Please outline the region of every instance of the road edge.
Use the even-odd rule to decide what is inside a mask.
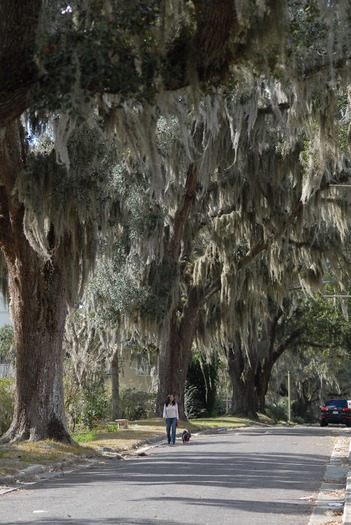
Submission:
[[[343,524],[346,525],[351,525],[351,472],[349,469],[346,482],[345,501],[343,515]],[[351,441],[350,439],[349,451],[348,460],[349,464],[351,464]]]

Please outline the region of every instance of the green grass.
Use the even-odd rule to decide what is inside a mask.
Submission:
[[[165,425],[163,418],[151,418],[147,419],[141,420],[132,421],[134,420],[129,421],[130,425],[134,425],[136,424],[139,426],[145,426],[160,427],[164,427]]]
[[[251,426],[256,423],[252,419],[230,416],[222,416],[220,417],[208,418],[190,419],[191,424],[200,428],[200,429],[223,428],[229,428],[243,426]],[[266,424],[271,424],[274,422],[266,416],[259,414],[258,417],[257,423]]]
[[[36,457],[32,455],[28,454],[23,454],[20,456],[21,462],[28,463],[30,463],[34,461],[35,461]]]
[[[214,429],[223,427],[228,428],[239,426],[247,425],[253,422],[244,418],[226,417],[215,417],[217,418],[193,419],[189,420],[192,424],[201,428],[214,428]]]
[[[90,432],[81,433],[72,435],[73,439],[78,443],[85,443],[89,442],[94,441],[97,439],[97,436],[95,432]]]
[[[31,463],[49,465],[65,459],[78,459],[82,457],[99,455],[102,447],[107,447],[121,453],[133,449],[151,437],[165,435],[165,421],[161,418],[151,418],[147,420],[130,421],[129,429],[120,429],[112,422],[102,422],[91,431],[79,429],[72,436],[76,444],[69,445],[48,440],[40,442],[21,442],[0,446],[0,475],[6,475],[12,472],[16,472]],[[213,429],[226,428],[245,427],[259,424],[274,425],[273,420],[260,414],[258,421],[229,416],[193,419],[189,421],[180,421],[179,432],[186,428],[192,433]]]
[[[116,432],[120,429],[119,428],[117,425],[113,424],[109,424],[106,429],[108,433],[109,432]]]

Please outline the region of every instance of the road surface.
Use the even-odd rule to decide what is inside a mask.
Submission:
[[[314,501],[308,497],[316,496],[321,484],[336,441],[340,436],[349,435],[350,430],[340,427],[297,426],[293,427],[266,427],[241,429],[193,436],[189,444],[163,445],[150,449],[145,456],[99,463],[90,468],[73,472],[57,478],[26,486],[20,490],[3,495],[0,499],[0,523],[10,525],[21,523],[92,525],[262,525],[309,525]]]

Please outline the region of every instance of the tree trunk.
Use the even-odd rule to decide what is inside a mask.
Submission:
[[[63,363],[62,342],[66,312],[65,300],[62,298],[63,278],[61,271],[51,261],[43,265],[27,244],[27,249],[21,252],[26,255],[25,261],[17,259],[15,266],[9,265],[9,279],[15,337],[16,357],[16,397],[14,418],[10,428],[4,437],[4,441],[28,439],[32,441],[42,440],[47,438],[67,442],[71,441],[65,425],[63,381]],[[41,283],[36,282],[37,278],[36,274],[41,276]],[[38,285],[37,292],[33,294],[33,286]]]
[[[227,347],[228,365],[228,371],[233,390],[232,399],[232,415],[248,417],[253,419],[257,419],[257,397],[254,384],[255,376],[255,372],[251,365],[245,357],[245,353],[239,344],[237,345],[230,345]]]
[[[159,368],[159,385],[157,397],[157,405],[156,412],[158,416],[162,416],[163,406],[168,394],[173,393],[178,404],[180,418],[185,420],[184,403],[184,397],[185,385],[188,369],[191,362],[192,354],[192,345],[194,334],[194,330],[188,330],[189,323],[185,320],[179,322],[176,314],[173,314],[170,323],[170,331],[169,338],[165,345],[160,349]],[[196,313],[193,322],[196,326]]]
[[[267,318],[262,325],[260,341],[251,337],[249,350],[245,350],[242,346],[239,334],[234,344],[228,346],[227,353],[229,374],[233,390],[232,411],[233,415],[243,415],[249,417],[257,417],[257,412],[265,413],[265,397],[267,393],[273,365],[288,347],[299,338],[301,330],[297,329],[283,337],[280,334],[281,339],[281,343],[277,346],[278,332],[278,324],[281,319],[283,312],[280,308],[273,305],[275,309],[271,318]]]
[[[268,389],[270,379],[272,370],[274,363],[272,356],[268,356],[263,362],[258,364],[258,368],[255,379],[255,387],[257,394],[258,411],[261,413],[265,413],[265,399]]]
[[[258,412],[265,413],[265,397],[267,393],[272,370],[274,364],[283,351],[275,350],[275,345],[277,337],[278,322],[283,314],[281,308],[274,307],[273,303],[269,302],[271,307],[275,308],[275,312],[271,319],[267,318],[262,328],[262,340],[258,343],[264,351],[260,351],[261,358],[257,363],[257,367],[255,379],[255,387],[257,396]]]
[[[265,397],[267,393],[273,367],[276,362],[289,346],[295,342],[300,336],[301,332],[299,328],[296,329],[285,335],[280,334],[281,339],[280,344],[277,345],[278,333],[278,324],[284,314],[281,308],[277,308],[271,319],[267,319],[265,326],[265,330],[261,333],[265,334],[266,339],[261,341],[261,345],[264,345],[265,351],[262,358],[257,364],[257,368],[255,380],[255,387],[257,395],[258,405],[258,409],[261,413],[265,413]]]
[[[120,405],[119,390],[119,352],[117,349],[113,356],[111,363],[111,372],[112,394],[112,421],[122,417]]]
[[[158,416],[162,416],[163,406],[165,402],[167,395],[171,393],[175,395],[178,405],[180,418],[185,420],[184,403],[185,382],[192,357],[192,346],[196,328],[198,305],[195,289],[192,289],[188,298],[188,304],[180,318],[176,309],[171,316],[169,330],[169,335],[164,346],[161,347],[159,361],[159,385],[156,406],[156,412]]]
[[[3,441],[52,439],[67,442],[71,441],[65,425],[63,386],[63,361],[62,342],[66,315],[65,284],[64,274],[54,258],[44,261],[31,247],[24,234],[24,207],[17,200],[13,189],[18,173],[23,169],[25,160],[24,143],[20,126],[15,123],[8,128],[0,145],[0,247],[6,259],[9,277],[9,286],[16,352],[16,395],[14,417],[10,428],[2,439]],[[48,234],[49,245],[53,245],[54,233],[51,229]]]
[[[169,243],[168,253],[164,259],[162,271],[165,275],[165,280],[170,279],[169,268],[174,268],[173,282],[169,290],[169,302],[172,306],[169,317],[164,321],[162,342],[159,354],[159,384],[156,405],[156,415],[162,416],[163,408],[167,395],[172,393],[176,397],[181,418],[184,418],[184,392],[187,373],[191,360],[192,344],[195,332],[198,308],[198,304],[195,291],[189,282],[188,289],[187,303],[183,306],[180,289],[179,279],[181,271],[180,264],[181,251],[186,222],[194,203],[196,192],[196,185],[198,177],[198,166],[191,164],[188,168],[183,195],[174,218],[173,233]],[[172,301],[172,293],[177,297],[177,301]]]

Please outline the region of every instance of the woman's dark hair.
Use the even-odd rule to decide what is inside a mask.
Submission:
[[[165,405],[167,406],[171,403],[170,399],[170,395],[168,395],[166,400]],[[172,405],[175,405],[175,399],[173,395],[173,398]]]

